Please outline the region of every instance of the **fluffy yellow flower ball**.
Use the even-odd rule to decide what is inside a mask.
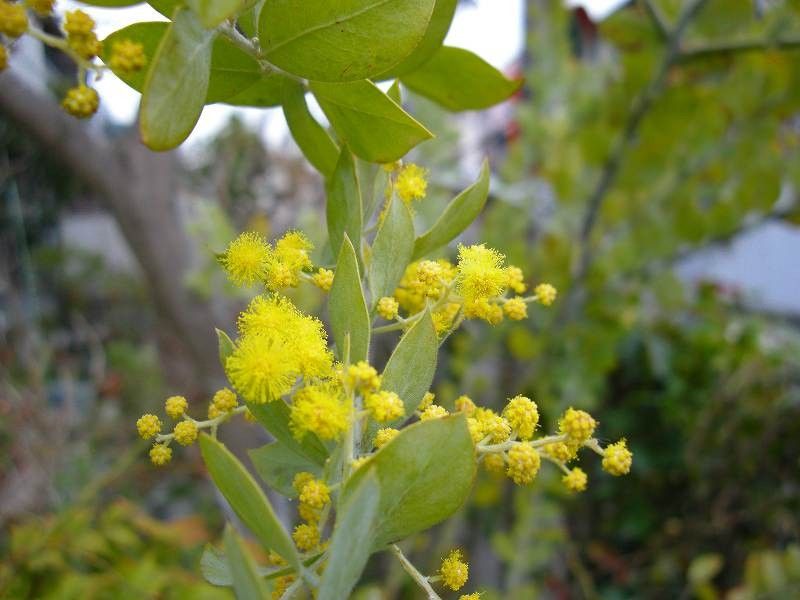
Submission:
[[[232,282],[241,286],[251,285],[256,282],[264,280],[271,254],[271,250],[267,242],[260,234],[253,232],[244,232],[231,242],[219,260]]]
[[[462,554],[460,550],[456,549],[451,551],[443,561],[439,571],[443,585],[451,590],[456,591],[463,587],[468,578],[469,570],[468,563],[462,560]]]
[[[157,466],[162,466],[167,464],[171,460],[172,454],[172,450],[164,444],[158,443],[151,448],[149,455],[152,463]]]
[[[66,112],[77,118],[88,118],[96,112],[99,106],[99,97],[96,91],[92,88],[82,84],[68,90],[61,103]]]
[[[413,163],[409,163],[401,168],[397,176],[395,187],[398,196],[407,204],[415,200],[420,200],[425,197],[427,188],[427,171],[423,168]]]
[[[139,418],[136,423],[137,431],[142,439],[149,439],[160,433],[162,426],[160,419],[156,415],[150,414],[145,414]]]
[[[320,538],[320,533],[318,527],[315,525],[305,523],[297,526],[294,530],[292,536],[299,550],[306,552],[312,550],[319,544]]]
[[[516,485],[525,485],[531,483],[535,478],[539,470],[541,463],[541,459],[536,449],[529,442],[523,442],[512,447],[508,452],[507,476],[513,480]]]
[[[394,439],[400,432],[399,430],[392,428],[380,428],[376,433],[374,441],[375,448],[381,448]]]
[[[443,407],[439,405],[433,404],[420,413],[420,420],[425,421],[433,419],[445,417],[449,414],[447,410]]]
[[[178,423],[175,425],[173,432],[175,440],[180,444],[184,446],[188,446],[195,442],[198,436],[198,429],[196,424],[192,421],[185,420]]]
[[[399,304],[395,298],[389,296],[380,298],[377,304],[377,313],[383,318],[390,321],[395,319],[398,315],[399,309]]]
[[[171,396],[165,400],[165,411],[167,415],[173,419],[177,419],[184,415],[188,408],[188,402],[186,398],[182,396]]]
[[[604,456],[602,462],[602,468],[613,476],[620,476],[629,473],[632,463],[633,454],[627,447],[626,440],[623,439],[606,447],[604,451]]]
[[[404,416],[405,412],[404,406],[402,401],[396,393],[383,390],[369,395],[365,399],[365,407],[371,414],[372,418],[379,422],[386,422],[394,420]]]
[[[576,492],[581,492],[585,490],[587,486],[588,478],[586,474],[582,469],[575,467],[562,477],[562,482],[569,491]]]
[[[539,421],[539,415],[538,408],[535,402],[524,396],[519,395],[511,399],[503,411],[503,416],[517,433],[521,440],[531,440]]]

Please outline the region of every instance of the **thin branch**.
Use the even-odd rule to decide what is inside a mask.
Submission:
[[[669,35],[663,58],[655,75],[644,91],[636,99],[622,132],[608,158],[598,181],[589,198],[581,225],[578,241],[578,259],[573,270],[573,282],[559,318],[561,319],[574,313],[578,309],[579,297],[578,293],[588,273],[592,261],[590,240],[601,208],[618,176],[628,150],[632,147],[644,118],[663,89],[669,70],[679,59],[681,52],[680,46],[682,37],[689,24],[707,0],[694,0],[681,14],[674,28]]]
[[[733,42],[724,41],[684,47],[679,57],[680,63],[713,56],[720,56],[757,51],[780,50],[793,50],[800,49],[800,38],[793,37],[791,38],[745,40]]]
[[[428,597],[428,600],[442,600],[441,598],[432,587],[427,577],[421,574],[405,556],[396,544],[392,544],[390,547],[391,551],[395,554],[403,567],[406,571],[414,580],[426,593]]]
[[[669,26],[665,17],[658,6],[651,0],[643,0],[644,8],[650,17],[660,36],[666,41],[669,37]]]

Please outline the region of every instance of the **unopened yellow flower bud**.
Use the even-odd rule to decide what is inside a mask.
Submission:
[[[149,439],[160,433],[162,426],[160,419],[156,415],[150,414],[145,414],[137,420],[136,425],[139,434],[142,439]]]
[[[481,596],[481,592],[473,592],[475,593],[467,594],[462,594],[459,598],[459,600],[480,600]]]
[[[207,414],[208,419],[215,419],[226,413],[218,408],[213,402],[209,403]]]
[[[175,440],[180,444],[184,446],[188,446],[195,442],[198,436],[198,429],[196,424],[192,421],[185,420],[178,423],[175,425],[173,432]]]
[[[165,444],[157,443],[150,449],[149,455],[152,463],[157,466],[162,466],[166,464],[171,460],[172,454],[172,450],[167,446]]]
[[[549,306],[553,304],[557,296],[557,291],[555,287],[547,283],[543,283],[536,286],[534,290],[534,298],[544,306]]]
[[[524,275],[521,269],[515,266],[509,266],[506,268],[507,286],[515,292],[515,293],[520,294],[524,293],[527,287],[524,281]]]
[[[615,476],[620,476],[629,473],[632,463],[633,454],[627,447],[626,440],[623,439],[606,447],[604,451],[604,456],[602,462],[602,466],[605,471]]]
[[[188,408],[188,402],[186,398],[182,396],[171,396],[165,400],[165,411],[167,415],[173,419],[178,419],[183,416]]]
[[[491,436],[491,443],[501,443],[509,438],[511,431],[511,426],[506,419],[495,413],[491,409],[483,408],[477,408],[474,414],[483,430],[483,436]]]
[[[420,413],[420,421],[425,421],[444,417],[449,414],[447,410],[443,407],[439,405],[433,404]]]
[[[454,404],[456,412],[464,412],[468,416],[472,416],[476,409],[476,405],[469,396],[465,395],[461,395],[455,400]]]
[[[431,392],[426,392],[424,395],[422,400],[418,408],[419,411],[423,411],[428,408],[432,404],[435,399],[435,394]]]
[[[392,428],[380,428],[376,433],[374,441],[375,448],[381,448],[395,438],[400,432],[399,430]]]
[[[420,200],[425,197],[427,188],[427,171],[415,164],[410,163],[403,166],[398,173],[395,185],[395,189],[399,197],[407,204],[414,200]]]
[[[444,586],[454,591],[456,591],[463,587],[468,578],[469,568],[467,563],[462,560],[462,552],[457,549],[452,551],[443,561],[439,572]]]
[[[109,66],[115,71],[124,74],[134,73],[143,69],[146,63],[143,44],[126,39],[113,43]]]
[[[559,421],[559,432],[563,435],[567,435],[567,441],[573,444],[580,445],[589,439],[593,434],[597,424],[595,420],[587,412],[569,407]]]
[[[62,101],[62,107],[71,115],[77,118],[88,118],[96,112],[99,106],[99,97],[96,91],[92,88],[82,84],[68,90],[66,95]]]
[[[316,480],[313,474],[309,472],[299,472],[294,475],[292,486],[299,495],[302,491],[306,484],[310,482]]]
[[[354,471],[358,469],[366,463],[370,458],[370,456],[361,456],[352,461],[351,466],[352,470]]]
[[[508,464],[506,474],[510,478],[518,485],[525,485],[531,483],[535,478],[541,465],[541,459],[536,449],[529,442],[523,442],[513,446],[508,452]]]
[[[516,297],[507,300],[503,305],[503,312],[512,320],[524,320],[527,316],[527,305],[521,297]]]
[[[398,315],[399,309],[399,304],[395,298],[388,296],[379,299],[377,306],[377,313],[383,318],[390,321],[395,319]]]
[[[588,477],[582,469],[575,467],[562,477],[562,482],[569,491],[576,492],[581,492],[585,490],[587,486]]]
[[[84,36],[93,32],[95,27],[95,21],[85,12],[80,9],[66,12],[64,17],[63,28],[64,32],[69,36]]]
[[[304,503],[313,508],[321,509],[330,502],[330,488],[321,480],[312,479],[304,484],[300,492],[299,497],[300,502]]]
[[[8,65],[8,53],[5,47],[0,43],[0,72],[6,69]]]
[[[305,523],[297,526],[294,530],[292,536],[299,550],[306,552],[312,550],[319,544],[320,538],[320,533],[318,527],[315,525]]]
[[[379,422],[386,422],[394,420],[404,416],[405,412],[404,406],[402,401],[396,393],[383,390],[369,395],[365,399],[365,407],[371,414],[372,418]]]
[[[311,524],[318,524],[320,517],[320,511],[313,507],[301,502],[298,507],[298,513],[301,519]]]
[[[360,361],[354,364],[348,366],[345,376],[345,382],[352,388],[364,392],[374,391],[380,388],[380,377],[375,369],[365,361]]]
[[[52,11],[56,0],[26,0],[26,3],[33,11],[42,16],[49,15]]]
[[[479,298],[475,300],[467,301],[464,305],[464,315],[468,318],[478,318],[483,320],[492,325],[496,325],[502,322],[504,313],[503,308],[499,305],[491,302],[486,298]]]
[[[0,33],[12,38],[18,37],[24,34],[28,27],[28,18],[24,6],[21,4],[12,3],[5,0],[0,0]]]
[[[510,400],[503,412],[503,416],[522,440],[529,440],[532,438],[539,421],[539,417],[538,408],[535,402],[524,396],[518,395]]]
[[[487,472],[497,474],[503,474],[505,471],[505,459],[502,453],[493,453],[489,454],[486,454],[483,459],[483,465]]]
[[[271,600],[279,600],[284,597],[284,595],[287,590],[296,579],[294,575],[285,575],[276,579],[271,596]]]
[[[68,35],[67,42],[70,48],[83,58],[89,60],[99,55],[102,51],[102,45],[94,31],[84,35]]]
[[[334,272],[331,270],[320,268],[312,277],[314,284],[324,291],[329,291],[332,287],[334,276]]]
[[[229,412],[238,406],[238,402],[236,394],[228,388],[222,388],[215,393],[212,399],[212,402],[220,412]]]
[[[564,442],[555,442],[545,445],[542,449],[543,453],[557,461],[565,463],[575,458],[577,450],[580,447],[575,445],[570,445]]]

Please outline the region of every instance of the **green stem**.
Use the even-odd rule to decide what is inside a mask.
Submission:
[[[431,586],[428,578],[421,574],[405,556],[396,544],[392,544],[390,547],[391,550],[396,556],[405,570],[426,593],[429,600],[442,600],[440,597]]]

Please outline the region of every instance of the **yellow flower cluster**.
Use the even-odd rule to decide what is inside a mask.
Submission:
[[[156,415],[150,414],[145,414],[137,420],[136,424],[137,430],[141,438],[146,440],[156,436],[156,435],[160,433],[162,426],[160,419]]]
[[[99,98],[98,93],[94,89],[83,84],[81,84],[68,90],[61,103],[66,112],[77,118],[87,118],[91,116],[98,110],[99,104]]]
[[[381,448],[395,438],[400,432],[398,429],[390,428],[380,428],[376,433],[374,441],[375,448]]]
[[[456,549],[451,551],[443,561],[439,571],[442,583],[446,587],[452,590],[456,591],[463,587],[468,579],[469,569],[468,563],[464,561],[460,550]]]
[[[15,38],[19,37],[25,33],[28,27],[28,17],[22,4],[8,2],[7,0],[0,0],[0,34],[3,34],[11,38]]]
[[[188,402],[186,398],[182,396],[171,396],[165,400],[165,413],[173,419],[178,419],[184,415],[188,408]]]
[[[524,396],[518,395],[509,401],[503,412],[503,416],[510,425],[513,431],[523,440],[531,440],[539,421],[538,407],[535,402]]]
[[[376,311],[383,318],[390,321],[395,319],[398,315],[399,309],[399,304],[395,298],[391,297],[383,297],[378,300]]]
[[[431,404],[431,405],[421,412],[419,417],[421,421],[425,421],[433,419],[440,418],[444,417],[448,415],[448,411],[443,407],[435,404]]]
[[[301,274],[313,268],[309,253],[314,247],[303,233],[296,231],[289,231],[276,241],[273,247],[260,234],[253,232],[245,232],[232,241],[221,256],[220,261],[232,282],[238,285],[248,286],[261,281],[269,291],[277,291],[289,287],[296,287],[299,283]],[[330,289],[333,278],[332,272],[321,268],[315,276],[304,275],[323,289]]]
[[[94,30],[95,26],[95,22],[88,14],[81,10],[77,10],[66,12],[64,20],[63,27],[66,37],[68,46],[83,59],[90,59],[100,54],[102,46]]]
[[[227,388],[222,388],[214,394],[208,408],[208,419],[214,419],[220,416],[232,412],[238,405],[238,401],[235,392]]]
[[[344,381],[348,388],[354,390],[364,393],[368,393],[380,389],[381,379],[374,367],[365,361],[360,361],[356,363],[348,366],[344,375]]]
[[[173,431],[175,441],[184,446],[192,445],[197,440],[198,434],[198,428],[195,422],[190,420],[184,420],[176,424]]]
[[[382,423],[392,421],[404,416],[405,412],[403,403],[399,396],[394,392],[383,390],[367,395],[365,399],[365,407],[375,421]]]
[[[126,74],[134,73],[143,69],[146,63],[146,57],[144,53],[144,49],[143,44],[126,39],[114,43],[112,47],[112,53],[109,61],[109,65],[114,71]]]
[[[568,443],[579,446],[589,439],[593,434],[597,424],[593,417],[584,411],[575,409],[570,406],[559,421],[559,433],[566,436]]]
[[[277,295],[267,296],[257,296],[240,316],[238,322],[240,337],[233,352],[226,360],[225,366],[226,374],[236,390],[248,401],[258,403],[273,401],[288,393],[299,377],[322,378],[331,375],[332,356],[327,346],[327,337],[322,323],[316,318],[303,314],[286,298]]]
[[[320,533],[316,524],[304,523],[295,527],[292,536],[299,550],[306,552],[312,550],[318,546],[320,541]]]
[[[410,263],[393,295],[399,307],[409,315],[416,315],[427,306],[431,306],[433,320],[437,333],[441,335],[457,326],[463,318],[484,320],[491,324],[498,324],[506,317],[512,320],[522,320],[528,317],[527,305],[534,301],[548,306],[554,302],[556,294],[555,288],[548,284],[540,284],[533,295],[526,297],[517,295],[507,298],[507,293],[523,294],[527,288],[522,270],[514,265],[506,266],[503,254],[482,244],[460,247],[456,266],[443,258],[436,261],[424,260]],[[397,317],[391,304],[384,298],[380,298],[378,313],[390,320]]]
[[[532,482],[535,478],[539,470],[541,463],[541,459],[537,450],[528,442],[523,442],[513,446],[508,452],[507,476],[511,479],[518,485],[526,485]]]
[[[587,486],[588,478],[585,472],[577,466],[568,471],[562,478],[562,482],[569,491],[576,492],[581,492],[585,490]]]
[[[395,191],[402,201],[409,205],[412,201],[424,199],[427,189],[427,172],[424,168],[412,163],[403,166],[398,172],[394,186]]]

